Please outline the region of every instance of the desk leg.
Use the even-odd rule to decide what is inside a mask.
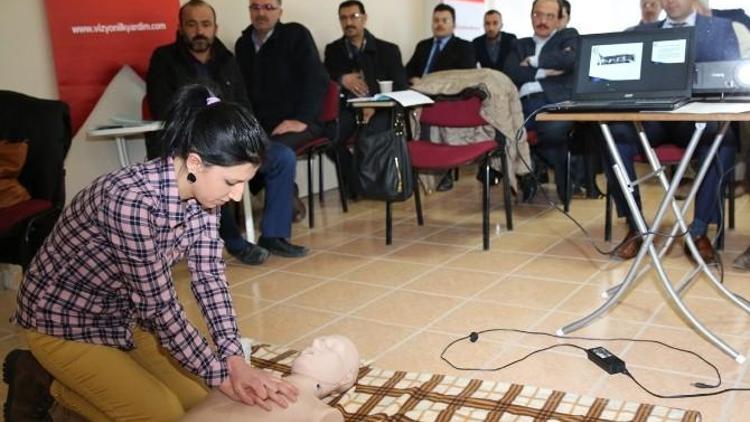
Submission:
[[[130,165],[129,156],[125,142],[125,136],[118,136],[115,138],[116,146],[118,151],[118,155],[121,167],[126,167]]]
[[[588,325],[612,307],[616,305],[620,298],[631,286],[637,278],[636,273],[647,252],[651,258],[651,262],[671,300],[696,329],[713,344],[741,364],[746,359],[704,326],[691,312],[681,300],[671,283],[661,263],[661,255],[657,251],[653,243],[655,236],[652,229],[659,227],[668,207],[678,210],[674,198],[674,194],[694,152],[705,128],[705,124],[697,124],[696,130],[687,147],[686,152],[664,197],[661,202],[651,227],[647,225],[635,201],[632,191],[633,184],[629,179],[624,170],[624,166],[607,123],[600,123],[600,127],[604,135],[607,146],[615,162],[614,171],[639,231],[643,237],[643,244],[622,283],[605,302],[590,314],[576,321],[561,328],[557,334],[564,335]],[[716,152],[723,136],[723,131],[718,136],[706,161],[710,164],[712,154]],[[678,221],[676,227],[686,227],[682,214],[677,211],[676,217]],[[650,151],[650,147],[644,133],[641,129],[642,138],[646,151]],[[658,159],[650,162],[656,171],[659,167]],[[697,178],[696,185],[701,182]],[[661,254],[667,249],[663,248]],[[656,158],[652,154],[650,158]]]
[[[246,238],[250,242],[254,243],[257,241],[255,240],[254,223],[252,209],[251,198],[252,194],[249,188],[246,186],[244,187],[242,200],[243,204],[243,208],[245,219]]]

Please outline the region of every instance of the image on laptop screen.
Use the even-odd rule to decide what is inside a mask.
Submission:
[[[694,57],[695,53],[693,28],[675,28],[643,31],[632,31],[615,33],[584,35],[580,37],[578,47],[573,100],[616,100],[685,97],[691,97]]]

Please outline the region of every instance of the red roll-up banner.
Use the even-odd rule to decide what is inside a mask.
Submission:
[[[45,0],[52,47],[60,98],[70,106],[74,132],[77,132],[96,104],[107,85],[123,65],[130,65],[140,76],[145,77],[150,56],[156,47],[174,41],[177,27],[179,0],[138,0],[116,1],[88,0]]]

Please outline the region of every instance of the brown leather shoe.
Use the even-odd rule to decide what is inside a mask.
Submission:
[[[718,256],[711,242],[706,235],[702,235],[693,239],[696,246],[700,255],[706,264],[714,264],[718,261]],[[686,241],[684,248],[685,252],[689,259],[693,260],[692,254],[691,254]]]
[[[51,421],[49,410],[54,401],[49,391],[53,378],[39,363],[29,351],[16,349],[12,351],[6,356],[3,368],[3,380],[9,385],[4,411],[4,417],[6,422],[27,421]]]
[[[614,250],[613,254],[621,259],[626,260],[632,259],[637,255],[643,242],[643,240],[638,231],[631,229],[621,243]]]

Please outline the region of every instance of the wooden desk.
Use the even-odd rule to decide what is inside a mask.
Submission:
[[[714,286],[728,300],[750,314],[750,303],[726,288],[701,258],[691,237],[685,236],[686,242],[697,265],[675,288],[663,266],[661,260],[677,235],[689,232],[684,216],[695,198],[698,189],[732,121],[750,121],[750,104],[700,103],[691,103],[676,111],[670,112],[602,112],[570,113],[542,113],[537,116],[538,121],[561,121],[598,122],[614,164],[613,170],[644,242],[622,283],[605,292],[606,301],[588,315],[561,328],[557,334],[565,335],[588,325],[616,305],[624,293],[644,274],[652,268],[656,270],[662,286],[679,313],[707,340],[741,364],[746,358],[713,333],[687,308],[681,297],[686,287],[695,280],[698,275],[704,274]],[[650,177],[657,177],[665,192],[652,223],[648,225],[634,199],[633,188],[640,182],[629,179],[609,127],[609,122],[632,122],[636,128],[647,159],[652,170]],[[695,130],[671,182],[667,180],[664,169],[651,147],[642,125],[643,121],[678,122],[697,122]],[[708,121],[721,121],[720,128],[711,145],[688,196],[681,206],[673,197],[688,165],[694,154]],[[665,244],[657,250],[653,242],[668,208],[673,211],[676,221]],[[642,267],[641,263],[648,253],[651,262]]]

